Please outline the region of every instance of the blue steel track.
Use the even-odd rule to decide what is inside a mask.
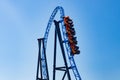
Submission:
[[[65,42],[65,46],[67,51],[68,59],[69,57],[70,67],[71,67],[74,74],[76,80],[81,80],[81,78],[75,63],[73,55],[70,55],[71,49],[67,41],[68,41],[68,36],[66,34],[66,30],[64,24],[63,17],[65,16],[64,11],[64,10],[61,6],[57,6],[52,13],[49,19],[46,30],[44,36],[44,43],[45,49],[46,51],[48,37],[51,26],[54,20],[54,18],[58,11],[60,11],[60,22],[62,29],[63,39],[64,37],[63,41]],[[43,70],[44,68],[43,73],[43,77],[46,77],[46,69],[45,71],[46,67],[45,64],[43,64],[42,67]],[[44,63],[44,54],[42,54],[43,62]]]

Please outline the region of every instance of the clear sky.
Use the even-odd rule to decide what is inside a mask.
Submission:
[[[56,6],[61,6],[65,9],[65,14],[70,16],[73,19],[76,31],[77,34],[76,34],[81,52],[81,54],[75,56],[75,61],[82,78],[82,80],[120,80],[120,26],[120,1],[118,0],[0,0],[0,80],[35,80],[36,74],[37,58],[38,52],[38,48],[37,39],[41,37],[43,37],[48,20],[53,10]],[[49,38],[48,45],[52,45],[52,36],[54,32],[53,27],[50,33],[51,34]],[[46,54],[49,56],[48,59],[51,58],[51,54]]]

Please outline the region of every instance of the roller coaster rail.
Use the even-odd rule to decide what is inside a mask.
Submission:
[[[61,31],[63,36],[63,40],[62,41],[64,42],[66,50],[70,65],[70,67],[72,70],[76,80],[81,80],[81,78],[77,68],[74,60],[74,56],[70,54],[71,50],[71,48],[69,44],[68,43],[68,36],[66,34],[66,29],[65,29],[63,17],[65,16],[64,11],[64,10],[61,6],[57,6],[52,13],[49,19],[46,30],[44,36],[44,38],[42,39],[38,39],[39,45],[40,45],[39,48],[40,48],[42,43],[43,43],[43,49],[40,54],[40,50],[39,51],[38,62],[37,71],[36,80],[49,80],[48,67],[47,68],[46,54],[47,42],[50,29],[53,22],[55,23],[54,18],[58,11],[60,11],[60,20],[58,21],[59,23],[57,24],[60,24],[62,31]],[[41,77],[43,78],[39,78],[38,74],[39,76],[39,64],[41,68]],[[41,62],[41,64],[38,63]]]

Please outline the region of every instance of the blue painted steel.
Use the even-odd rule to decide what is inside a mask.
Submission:
[[[66,31],[63,20],[64,15],[65,17],[64,10],[61,6],[57,6],[52,13],[48,22],[46,30],[44,36],[44,41],[45,45],[44,43],[45,47],[45,51],[46,50],[48,37],[51,26],[55,16],[58,11],[60,11],[60,21],[62,28],[63,37],[65,42],[65,48],[66,46],[67,53],[71,67],[73,72],[76,79],[77,80],[81,80],[81,78],[75,63],[74,58],[71,54],[70,56],[71,49],[68,43],[69,42],[66,42],[68,40],[68,36],[66,35]],[[46,70],[45,71],[46,67],[46,66],[44,62],[44,54],[42,54],[43,62],[42,68],[43,70],[43,77],[47,78],[45,77],[47,77]]]

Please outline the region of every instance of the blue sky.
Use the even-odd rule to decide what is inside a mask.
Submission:
[[[61,6],[65,9],[65,14],[70,16],[73,19],[76,31],[76,35],[78,40],[78,44],[80,48],[81,52],[81,54],[75,56],[75,60],[79,71],[83,80],[120,80],[120,75],[119,77],[120,71],[120,19],[120,15],[119,17],[120,11],[120,1],[116,0],[83,0],[85,1],[79,0],[70,0],[72,1],[65,0],[67,1],[61,0],[51,0],[47,1],[39,0],[0,0],[0,80],[35,80],[36,72],[38,48],[37,39],[41,37],[43,37],[48,20],[53,10],[56,6]],[[52,39],[53,38],[52,34],[54,33],[53,27],[49,35]],[[52,40],[50,39],[49,38],[48,45],[52,45]],[[49,59],[52,57],[51,54],[46,55],[51,56],[47,58]],[[50,51],[51,48],[47,50]]]

